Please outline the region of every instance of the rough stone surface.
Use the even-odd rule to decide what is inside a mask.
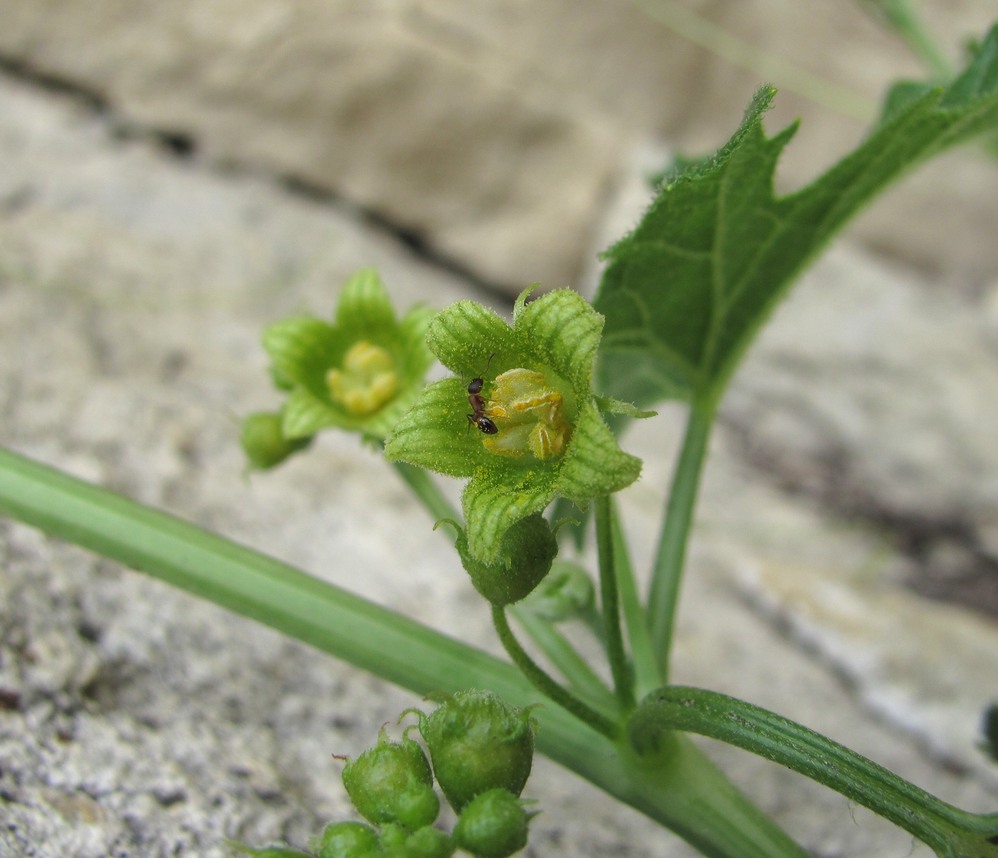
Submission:
[[[293,311],[327,312],[343,279],[362,265],[377,265],[402,307],[421,299],[438,305],[475,293],[458,278],[415,258],[406,247],[347,208],[292,194],[274,180],[171,157],[154,140],[123,136],[85,104],[0,79],[0,439],[5,445],[219,531],[490,650],[497,650],[485,608],[464,579],[449,548],[385,467],[349,437],[325,436],[308,458],[247,482],[236,443],[237,414],[271,405],[258,338],[263,324]],[[913,552],[881,510],[942,521],[956,508],[986,547],[994,513],[985,417],[970,406],[991,401],[995,317],[986,297],[932,292],[914,276],[847,246],[828,257],[779,314],[739,378],[713,443],[682,607],[675,679],[738,694],[819,729],[959,806],[992,811],[998,801],[998,777],[973,748],[982,703],[994,698],[998,628],[987,613],[921,598],[906,585],[970,543],[946,531],[936,552]],[[247,621],[15,524],[0,526],[0,854],[40,858],[228,854],[222,838],[303,843],[325,822],[349,813],[332,753],[354,753],[370,743],[380,725],[417,700]],[[823,856],[930,855],[908,836],[822,788],[733,750],[709,746],[726,770],[814,854]],[[530,856],[690,856],[683,843],[543,760],[527,786],[545,810],[533,825]],[[640,569],[655,540],[652,508],[661,498],[683,419],[680,409],[667,406],[659,419],[636,426],[626,444],[647,458],[645,477],[623,499]],[[877,502],[850,506],[822,462],[826,443],[843,452],[841,473]],[[812,412],[821,414],[827,442],[803,430]],[[938,407],[919,399],[929,382]]]
[[[349,200],[411,231],[437,252],[485,280],[515,288],[536,280],[556,287],[573,281],[586,260],[597,212],[636,148],[659,137],[692,154],[713,150],[727,138],[758,83],[771,79],[782,91],[771,119],[774,128],[801,116],[805,124],[781,168],[781,182],[793,188],[825,168],[860,139],[890,81],[925,74],[903,45],[866,15],[859,3],[802,4],[793,0],[743,0],[739,3],[578,0],[465,2],[461,0],[336,0],[317,4],[308,0],[170,0],[152,5],[102,0],[84,4],[47,0],[6,0],[0,38],[0,58],[11,66],[92,92],[123,122],[161,130],[178,146],[193,145],[212,159],[281,173]],[[860,227],[865,240],[948,276],[943,281],[979,287],[998,259],[989,226],[998,218],[998,182],[989,162],[964,158],[945,161],[910,182],[898,197],[865,216]],[[919,5],[953,60],[963,39],[983,34],[995,12],[990,0],[934,0]],[[936,225],[942,216],[953,226],[942,235]]]

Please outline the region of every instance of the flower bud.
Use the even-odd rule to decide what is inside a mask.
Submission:
[[[368,825],[353,821],[346,821],[329,824],[323,831],[314,847],[317,858],[381,858],[381,850],[376,832]]]
[[[534,514],[517,522],[506,531],[502,539],[499,556],[494,562],[488,563],[475,559],[471,554],[465,532],[460,531],[456,544],[463,565],[477,591],[493,605],[501,607],[518,601],[531,593],[547,574],[557,553],[558,545],[548,522],[539,514]]]
[[[533,752],[533,726],[527,710],[510,707],[491,692],[473,689],[453,695],[428,716],[420,716],[419,730],[429,750],[438,784],[452,807],[459,812],[477,795],[501,787],[518,796],[530,775]]]
[[[518,798],[507,790],[499,788],[477,795],[461,812],[452,834],[458,847],[467,851],[478,858],[506,858],[524,847],[527,842],[529,816]]]
[[[282,417],[281,413],[257,412],[243,419],[240,441],[251,469],[262,470],[273,468],[295,453],[311,444],[312,437],[289,439],[285,437],[282,431]]]
[[[446,832],[428,826],[415,831],[407,837],[402,855],[406,858],[450,858],[453,854],[456,847],[451,838]]]
[[[383,733],[374,747],[367,750],[346,765],[342,777],[344,785],[358,812],[373,824],[398,823],[411,831],[433,823],[439,813],[439,799],[432,786],[432,773],[422,748],[413,740],[405,738],[398,742],[387,741]]]

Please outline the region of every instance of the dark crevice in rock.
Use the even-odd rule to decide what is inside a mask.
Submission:
[[[258,165],[227,160],[206,164],[217,171],[237,175],[242,174],[268,177],[288,193],[319,205],[346,210],[371,229],[391,237],[423,263],[462,280],[471,287],[508,303],[509,285],[490,280],[439,249],[415,225],[404,223],[383,212],[364,206],[338,194],[335,190],[298,176],[272,173]],[[0,56],[0,73],[51,93],[69,97],[88,108],[105,120],[111,135],[118,140],[134,140],[151,142],[157,149],[173,157],[188,160],[198,155],[200,148],[196,134],[187,130],[150,127],[135,122],[118,112],[103,94],[72,79],[40,69],[19,58]]]
[[[37,67],[21,58],[0,55],[0,73],[48,92],[65,96],[69,96],[100,114],[105,114],[108,110],[108,102],[102,94],[69,78]]]
[[[998,618],[998,559],[986,550],[973,523],[959,510],[936,514],[894,507],[876,494],[852,468],[847,450],[829,447],[819,454],[809,456],[789,454],[785,449],[775,450],[754,438],[745,427],[729,420],[724,425],[745,462],[783,492],[812,500],[825,512],[843,521],[872,527],[889,537],[895,549],[911,561],[916,570],[906,581],[907,586],[924,597],[960,605],[990,617]]]
[[[282,187],[295,195],[322,205],[328,205],[347,210],[369,227],[377,231],[391,236],[417,259],[443,272],[460,279],[473,288],[508,301],[510,289],[507,285],[487,279],[437,248],[412,224],[407,225],[378,210],[361,206],[323,186],[294,175],[283,175],[278,179]]]

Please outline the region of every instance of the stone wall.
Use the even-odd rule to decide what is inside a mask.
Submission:
[[[513,0],[379,0],[165,0],[161,2],[6,0],[0,32],[0,53],[7,62],[95,94],[122,122],[159,130],[192,146],[212,161],[282,175],[342,198],[406,231],[441,256],[487,282],[514,287],[537,280],[552,286],[572,284],[591,253],[595,218],[634,153],[652,141],[701,153],[723,144],[756,86],[767,78],[783,90],[772,118],[773,127],[801,115],[805,124],[781,175],[793,187],[829,164],[863,133],[888,82],[921,71],[903,46],[872,21],[857,3],[802,3],[789,0],[678,3],[653,0],[550,0],[542,4]],[[865,239],[939,270],[952,270],[954,258],[978,279],[997,259],[986,225],[998,218],[998,186],[990,166],[962,160],[924,175],[864,221]],[[993,10],[986,0],[923,4],[952,55],[965,35],[982,33]]]

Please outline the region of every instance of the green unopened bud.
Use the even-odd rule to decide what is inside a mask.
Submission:
[[[467,851],[478,858],[506,858],[526,846],[530,816],[524,809],[523,804],[517,797],[501,787],[476,796],[461,812],[453,832],[454,839],[458,847]]]
[[[456,847],[451,838],[446,832],[430,827],[424,827],[414,832],[407,838],[405,846],[405,858],[449,858],[454,852]]]
[[[456,546],[463,565],[477,591],[495,606],[505,606],[518,601],[531,593],[547,574],[558,551],[557,541],[546,519],[537,513],[519,521],[505,532],[496,562],[486,563],[474,558],[469,549],[466,535],[463,530],[459,532]]]
[[[358,812],[371,822],[378,824],[397,823],[412,830],[434,823],[439,811],[439,799],[432,786],[432,773],[422,748],[413,740],[405,738],[398,742],[389,741],[382,732],[376,745],[345,765],[342,777],[344,785]]]
[[[518,796],[530,775],[533,755],[533,726],[528,711],[509,706],[491,692],[473,689],[453,695],[428,716],[420,715],[419,730],[429,750],[438,784],[452,807],[458,812],[477,795],[500,786]]]
[[[282,415],[278,413],[258,412],[243,419],[240,442],[246,455],[250,469],[265,470],[276,466],[292,455],[308,446],[312,442],[312,437],[290,439],[285,437],[282,431]]]
[[[377,834],[369,825],[353,821],[346,821],[329,824],[323,831],[314,847],[317,858],[381,858],[382,853]]]
[[[408,832],[406,828],[398,824],[388,824],[381,826],[379,833],[379,844],[383,855],[387,858],[407,858],[406,851],[406,843],[408,836]]]

